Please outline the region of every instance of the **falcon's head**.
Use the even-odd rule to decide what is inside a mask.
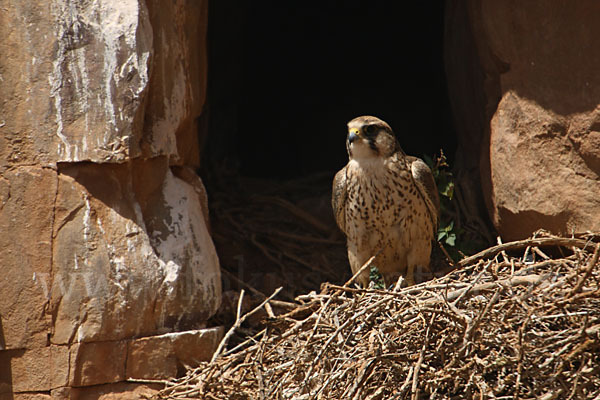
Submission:
[[[383,157],[388,157],[400,150],[399,144],[390,126],[385,122],[373,116],[360,116],[350,121],[348,124],[347,151],[350,159],[361,160]]]

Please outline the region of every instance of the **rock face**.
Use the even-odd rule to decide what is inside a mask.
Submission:
[[[206,194],[201,180],[193,172],[200,160],[197,120],[205,104],[207,2],[162,2],[154,0],[103,0],[89,3],[71,0],[32,1],[6,0],[0,14],[0,136],[0,253],[2,257],[0,288],[0,397],[10,392],[59,398],[76,396],[71,388],[110,384],[150,374],[145,367],[164,378],[180,372],[172,366],[208,358],[223,333],[218,329],[203,329],[207,320],[219,306],[221,287],[219,263],[208,229]],[[153,358],[169,360],[169,366],[150,365],[137,351],[140,339],[161,344],[165,334],[184,337],[189,354],[183,357],[175,339],[153,353]],[[86,397],[85,391],[77,388],[76,397]],[[136,392],[136,388],[123,385],[125,392]]]
[[[600,4],[591,0],[573,3],[558,0],[525,2],[496,2],[492,0],[471,0],[466,2],[447,2],[446,58],[451,97],[467,166],[480,166],[482,187],[488,211],[497,230],[506,239],[522,238],[542,227],[558,234],[600,229],[600,89],[600,49],[597,44],[600,27],[595,23],[600,17]]]

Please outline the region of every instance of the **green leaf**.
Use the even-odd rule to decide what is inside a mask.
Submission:
[[[454,188],[454,183],[450,181],[449,181],[441,191],[441,194],[446,197],[450,199],[452,199]]]
[[[438,234],[438,239],[436,240],[441,241],[447,234],[447,232],[443,231],[439,231]]]
[[[452,234],[448,235],[448,236],[445,242],[450,246],[455,246],[456,236],[453,232]]]
[[[373,282],[374,282],[374,287],[378,289],[383,289],[384,287],[384,283],[383,278],[380,272],[376,266],[371,266],[369,276],[369,280]]]

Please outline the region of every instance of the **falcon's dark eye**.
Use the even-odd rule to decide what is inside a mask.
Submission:
[[[376,126],[374,125],[366,125],[363,129],[365,135],[368,136],[374,136],[377,130]]]

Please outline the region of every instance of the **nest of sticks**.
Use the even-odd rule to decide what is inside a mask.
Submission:
[[[205,399],[315,399],[524,398],[528,399],[583,398],[600,398],[600,297],[599,236],[590,234],[566,238],[539,233],[530,239],[498,245],[460,261],[452,273],[414,286],[387,290],[357,288],[351,279],[344,285],[325,284],[320,292],[297,296],[295,309],[275,316],[271,308],[261,330],[228,350],[226,345],[235,331],[252,315],[267,307],[279,290],[245,315],[239,310],[233,326],[225,336],[212,360],[189,370],[185,376],[169,383],[156,397],[162,399],[200,398]]]

